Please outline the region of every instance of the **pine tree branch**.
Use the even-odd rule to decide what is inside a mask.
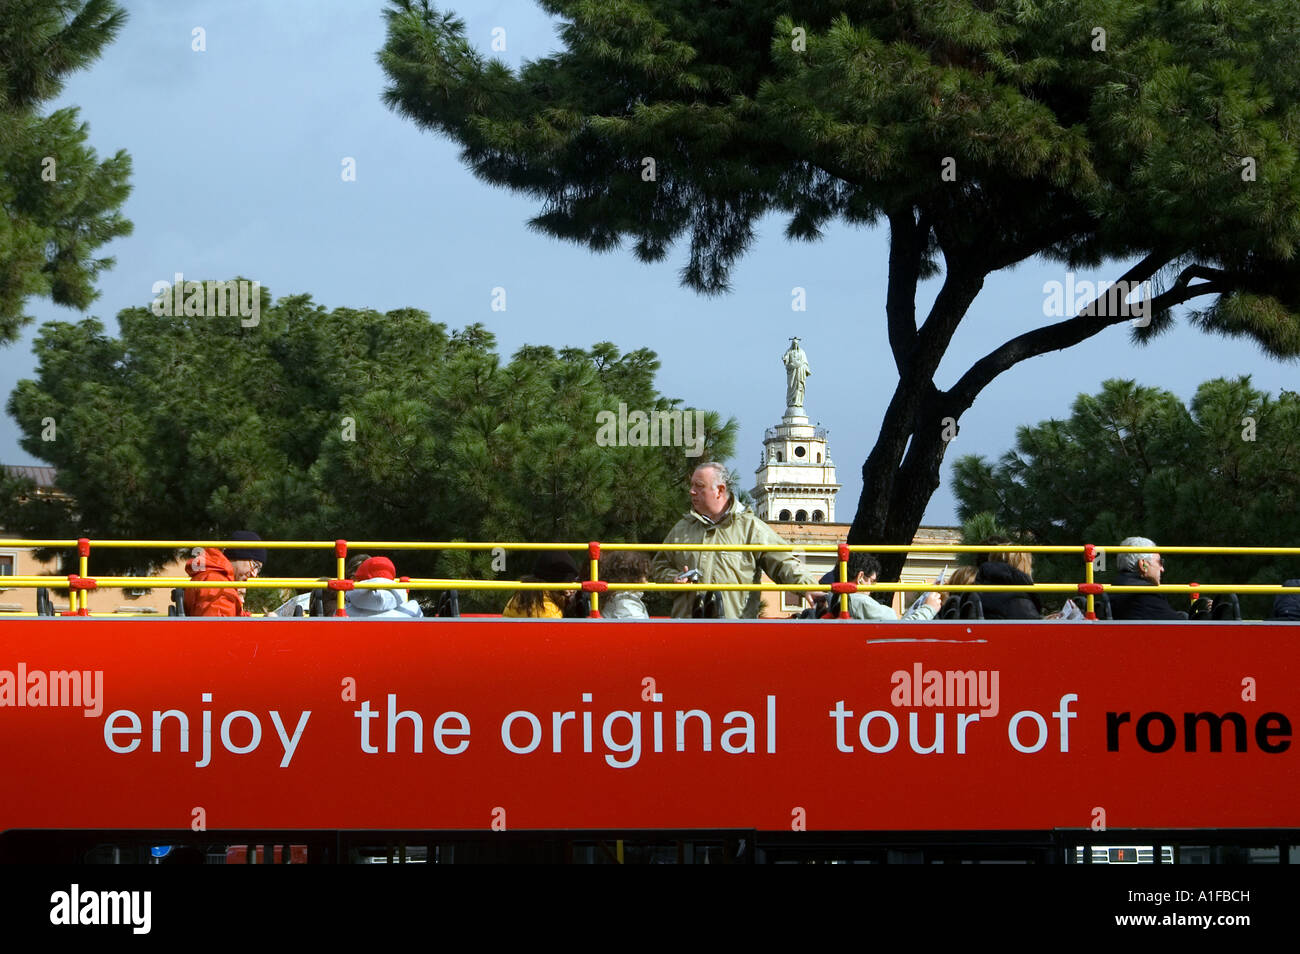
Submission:
[[[1133,266],[1111,288],[1097,298],[1076,317],[1025,333],[1008,341],[976,362],[947,393],[955,416],[969,408],[979,394],[994,378],[1020,362],[1041,354],[1073,346],[1122,321],[1128,320],[1128,315],[1092,314],[1087,312],[1120,310],[1104,308],[1104,300],[1117,287],[1129,287],[1150,280],[1171,257],[1167,251],[1159,250],[1151,253]],[[1171,290],[1158,297],[1172,304],[1219,290],[1211,283],[1187,287],[1186,282],[1195,275],[1187,274],[1199,266],[1191,266],[1178,276],[1183,287]],[[1153,312],[1159,298],[1150,302]]]
[[[1230,286],[1225,280],[1229,278],[1229,273],[1224,270],[1198,264],[1193,264],[1183,269],[1168,289],[1151,300],[1149,306],[1152,314],[1205,294],[1221,294],[1230,290]],[[1204,279],[1203,283],[1193,286],[1188,283],[1194,278]]]

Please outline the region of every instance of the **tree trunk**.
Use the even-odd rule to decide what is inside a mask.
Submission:
[[[863,490],[857,513],[848,535],[849,544],[911,544],[923,517],[928,501],[940,483],[940,467],[950,439],[955,433],[955,416],[948,414],[944,397],[928,379],[910,385],[900,381],[890,406],[890,412],[898,405],[912,412],[901,419],[907,424],[884,430],[863,467]],[[882,568],[879,579],[883,582],[897,580],[907,556],[902,553],[881,553],[879,557]]]
[[[890,287],[886,302],[891,347],[901,377],[884,415],[880,436],[863,466],[863,491],[848,537],[849,544],[911,544],[929,499],[940,483],[940,467],[947,443],[955,434],[957,415],[949,396],[938,391],[932,379],[954,333],[982,287],[985,273],[977,267],[966,267],[950,259],[948,274],[922,327],[915,326],[914,301],[920,258],[924,251],[924,221],[897,216],[891,220]],[[880,554],[882,582],[897,580],[907,554]]]

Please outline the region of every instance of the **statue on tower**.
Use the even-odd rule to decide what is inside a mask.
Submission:
[[[789,348],[783,356],[783,362],[786,369],[787,385],[787,406],[791,409],[802,409],[803,404],[806,379],[811,372],[807,361],[805,352],[799,347],[799,337],[793,337]]]

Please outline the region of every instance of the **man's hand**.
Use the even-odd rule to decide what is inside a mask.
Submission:
[[[942,595],[936,591],[926,593],[925,604],[933,609],[937,615],[942,603]]]

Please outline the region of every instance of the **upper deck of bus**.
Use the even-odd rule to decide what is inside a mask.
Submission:
[[[1078,597],[1088,620],[1105,619],[1098,611],[1099,598],[1111,593],[1154,593],[1212,598],[1217,595],[1300,593],[1300,588],[1274,584],[1197,583],[1125,586],[1097,581],[1096,572],[1105,555],[1146,552],[1151,548],[1092,545],[945,545],[943,550],[958,554],[977,554],[1009,549],[1032,554],[1068,554],[1078,556],[1078,581],[1035,582],[1031,585],[954,584],[927,582],[881,582],[860,585],[848,579],[848,563],[852,553],[906,553],[931,547],[904,545],[801,544],[797,546],[673,544],[673,550],[773,552],[834,555],[835,580],[830,586],[777,584],[769,581],[742,584],[694,583],[616,583],[601,579],[600,554],[618,551],[660,551],[663,544],[588,541],[547,543],[508,541],[257,541],[266,550],[321,552],[332,558],[333,577],[264,576],[229,584],[178,577],[94,574],[93,554],[115,549],[155,550],[165,554],[180,550],[247,545],[248,540],[96,540],[82,539],[0,540],[0,549],[76,549],[76,573],[10,576],[5,579],[6,588],[68,590],[70,606],[62,615],[89,616],[89,592],[162,587],[174,590],[228,588],[244,590],[270,589],[323,592],[333,615],[345,616],[346,592],[355,589],[395,589],[446,592],[498,591],[505,595],[522,590],[577,590],[588,595],[591,618],[598,618],[601,594],[622,590],[671,593],[721,591],[799,592],[887,592],[913,594],[936,591],[946,596],[999,591],[1020,593],[1030,591],[1061,598]],[[573,583],[541,583],[507,579],[400,577],[391,582],[381,579],[356,582],[344,572],[349,553],[403,553],[453,550],[499,553],[567,550],[579,558],[586,571]],[[1251,555],[1295,556],[1300,564],[1300,547],[1160,546],[1160,554]],[[838,618],[849,619],[843,609]]]

